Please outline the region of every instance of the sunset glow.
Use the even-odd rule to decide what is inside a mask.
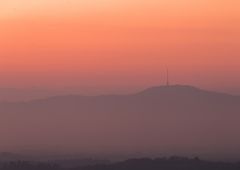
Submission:
[[[240,1],[234,0],[133,0],[93,0],[89,1],[79,0],[9,0],[0,2],[0,87],[22,87],[26,86],[55,87],[59,88],[68,87],[81,87],[82,91],[86,90],[105,91],[110,89],[131,90],[151,85],[161,84],[165,82],[164,76],[166,66],[170,68],[171,82],[176,83],[191,84],[212,89],[234,92],[240,92],[240,82],[239,78],[240,66]]]

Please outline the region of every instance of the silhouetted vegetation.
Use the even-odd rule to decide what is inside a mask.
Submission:
[[[182,157],[172,157],[168,158],[162,158],[152,159],[148,158],[136,159],[131,159],[121,162],[105,164],[98,164],[87,166],[71,168],[64,168],[57,165],[53,163],[45,163],[27,162],[21,161],[13,162],[1,163],[0,170],[240,170],[240,163],[213,162],[200,160],[199,158],[195,158],[191,159]]]
[[[17,161],[15,162],[11,162],[1,163],[0,168],[2,170],[61,170],[61,169],[58,165],[51,163],[39,163],[23,161]]]

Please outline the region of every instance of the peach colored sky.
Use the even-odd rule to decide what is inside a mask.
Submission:
[[[168,65],[173,83],[191,84],[206,88],[235,92],[240,92],[240,82],[239,78],[240,68],[240,1],[235,0],[105,0],[16,0],[0,1],[0,83],[0,87],[30,87],[35,86],[56,88],[71,87],[77,87],[87,91],[126,90],[164,83],[165,66]]]

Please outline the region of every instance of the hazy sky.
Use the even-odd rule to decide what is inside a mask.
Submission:
[[[240,68],[240,1],[236,0],[90,0],[8,0],[0,2],[0,87],[55,87],[59,88],[68,87],[78,87],[84,91],[127,90],[164,83],[166,64],[169,68],[172,82],[196,85],[201,87],[232,92],[240,92],[240,82],[239,78]]]

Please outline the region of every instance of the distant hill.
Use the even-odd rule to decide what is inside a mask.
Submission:
[[[40,98],[49,97],[53,95],[55,95],[59,93],[58,91],[50,90],[46,90],[38,88],[0,88],[0,102],[7,101],[15,102],[18,101],[26,101],[35,99]]]
[[[104,152],[132,153],[139,152],[143,153],[194,154],[201,155],[216,154],[215,156],[223,155],[240,156],[239,150],[240,148],[240,126],[239,122],[240,118],[240,96],[236,96],[232,95],[204,90],[189,86],[176,85],[172,86],[163,86],[150,88],[135,94],[125,95],[79,96],[81,95],[74,95],[58,96],[26,102],[4,103],[0,103],[0,132],[2,139],[0,147],[9,148],[17,147],[51,149],[55,150],[70,151],[93,152],[93,153]]]

